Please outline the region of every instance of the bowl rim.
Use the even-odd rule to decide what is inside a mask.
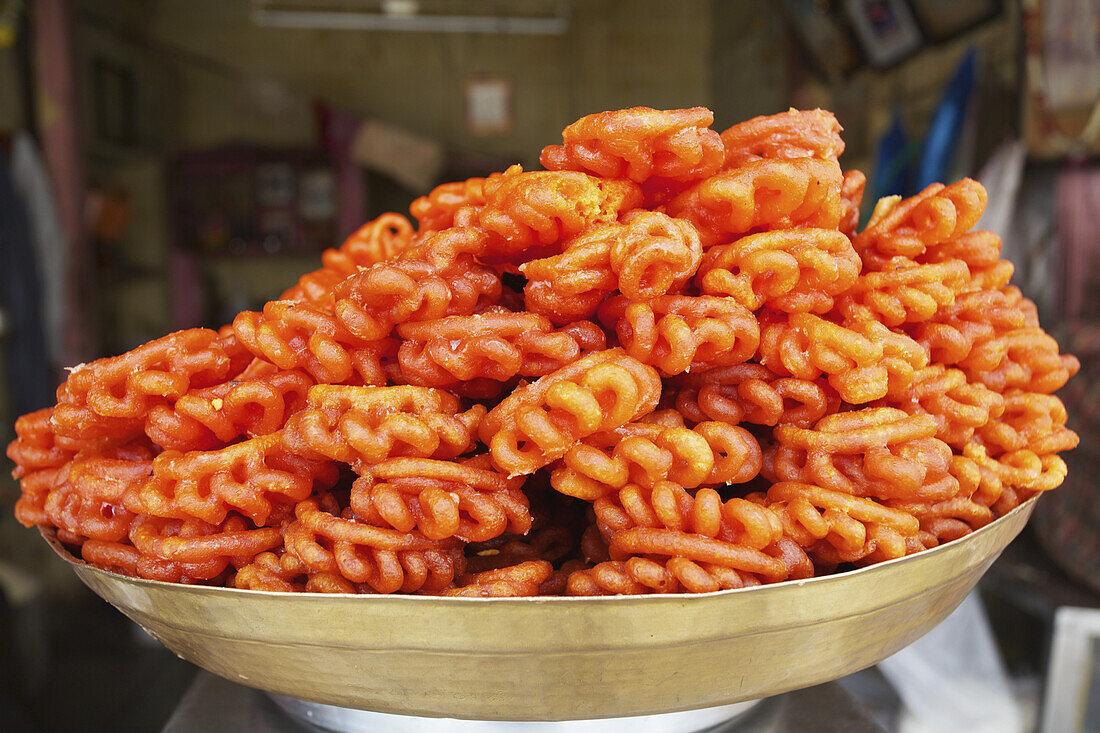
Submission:
[[[197,584],[174,583],[131,576],[103,569],[73,555],[57,537],[55,529],[39,525],[39,533],[59,556],[72,566],[102,575],[113,582],[166,590],[185,591],[191,594],[230,597],[234,594],[250,597],[296,598],[308,603],[318,603],[327,599],[364,599],[356,602],[372,602],[389,603],[407,601],[418,603],[464,603],[504,605],[517,604],[583,604],[636,602],[641,599],[656,602],[683,602],[688,599],[700,599],[741,594],[770,589],[790,588],[869,575],[887,573],[898,566],[929,560],[936,555],[954,552],[978,538],[995,531],[996,527],[1021,513],[1030,512],[1043,493],[1039,493],[982,527],[964,536],[916,553],[841,572],[754,586],[700,593],[682,593],[592,596],[463,597],[392,593],[388,594],[364,594],[267,591]]]

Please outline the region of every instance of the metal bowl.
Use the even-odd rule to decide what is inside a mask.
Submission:
[[[555,721],[656,714],[732,704],[823,683],[874,664],[919,638],[946,617],[1026,523],[1036,503],[1033,499],[989,525],[961,539],[919,554],[845,573],[754,588],[695,595],[584,598],[471,599],[415,596],[370,596],[276,593],[162,583],[113,574],[73,559],[55,543],[82,581],[181,657],[230,680],[283,695],[326,704],[396,714],[488,720]]]

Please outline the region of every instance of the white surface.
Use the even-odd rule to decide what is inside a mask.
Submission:
[[[1023,733],[1025,727],[1023,716],[1013,696],[1003,664],[979,597],[973,591],[947,619],[918,641],[880,663],[879,668],[899,693],[906,710],[901,719],[900,733],[943,733],[949,731],[965,731],[969,733]]]
[[[1085,720],[1094,654],[1094,644],[1100,641],[1100,610],[1065,606],[1058,609],[1055,614],[1054,629],[1043,708],[1042,733],[1075,733],[1085,730]]]
[[[697,710],[655,715],[592,720],[548,722],[534,721],[513,722],[505,721],[480,721],[396,715],[350,709],[309,702],[274,694],[270,695],[280,707],[294,718],[328,730],[349,733],[380,731],[391,733],[420,733],[445,731],[449,733],[517,733],[521,732],[544,733],[552,732],[573,733],[614,733],[618,731],[637,733],[694,733],[730,721],[746,712],[760,701],[756,700]]]

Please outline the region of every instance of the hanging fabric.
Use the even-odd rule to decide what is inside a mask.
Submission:
[[[27,132],[20,132],[13,139],[11,154],[11,174],[15,191],[21,200],[27,215],[30,237],[38,265],[42,298],[42,316],[49,360],[55,369],[60,366],[64,334],[65,304],[65,274],[68,268],[67,240],[61,222],[54,194],[46,169],[33,138]]]
[[[41,316],[39,278],[26,213],[14,187],[7,160],[0,159],[0,304],[7,313],[8,331],[3,340],[6,359],[10,400],[14,414],[22,414],[47,406],[54,401],[52,372],[49,363]]]

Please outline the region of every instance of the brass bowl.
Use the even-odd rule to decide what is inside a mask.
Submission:
[[[235,682],[303,700],[387,713],[489,720],[569,720],[654,714],[724,705],[769,696],[829,681],[874,664],[917,639],[946,618],[1026,523],[1036,503],[1033,499],[989,525],[961,539],[918,554],[845,573],[754,588],[697,595],[583,598],[471,599],[415,596],[370,596],[274,593],[165,583],[122,576],[76,561],[54,542],[83,582],[182,658]]]

